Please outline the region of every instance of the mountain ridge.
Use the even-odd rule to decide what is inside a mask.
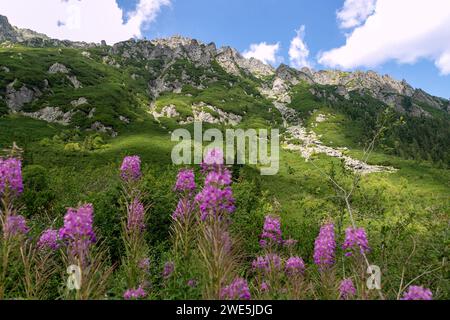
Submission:
[[[278,70],[286,68],[304,73],[315,83],[323,85],[335,85],[340,87],[338,92],[345,96],[347,91],[352,91],[366,89],[375,97],[388,104],[394,104],[398,106],[401,102],[388,96],[393,93],[417,99],[439,109],[445,109],[450,113],[450,101],[444,98],[434,96],[418,88],[414,88],[404,80],[399,81],[388,75],[381,75],[371,70],[367,71],[313,70],[306,67],[298,70],[282,64],[276,68],[257,59],[253,58],[248,59],[235,49],[228,46],[217,48],[214,42],[206,44],[199,40],[180,36],[174,36],[166,38],[147,40],[138,40],[132,39],[119,42],[109,47],[111,53],[118,53],[120,47],[124,47],[128,45],[150,44],[157,48],[169,48],[174,51],[174,56],[182,52],[176,52],[181,48],[187,50],[188,57],[201,64],[208,60],[216,59],[225,70],[234,75],[239,75],[240,68],[256,76],[264,77],[276,74]],[[105,41],[100,44],[66,40],[52,39],[45,35],[31,30],[14,27],[10,24],[7,17],[0,15],[0,42],[9,41],[30,46],[64,46],[76,48],[92,48],[106,46]],[[154,58],[157,54],[147,55],[146,58]],[[129,49],[123,56],[129,57]],[[168,53],[163,50],[162,54]],[[202,46],[206,50],[201,50]]]

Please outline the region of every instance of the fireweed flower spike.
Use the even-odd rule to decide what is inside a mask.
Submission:
[[[4,227],[4,235],[7,237],[14,237],[20,235],[25,235],[29,232],[29,228],[27,227],[26,220],[23,216],[19,215],[14,215],[12,216],[7,216],[6,219]]]
[[[275,244],[282,244],[281,222],[279,217],[267,216],[266,216],[260,243],[260,244],[263,248],[272,243]]]
[[[0,197],[7,189],[11,192],[16,196],[20,195],[23,191],[23,186],[21,166],[21,160],[16,158],[12,158],[4,159],[0,158]]]
[[[134,199],[132,203],[128,206],[128,216],[127,227],[130,232],[134,231],[138,232],[142,232],[145,228],[145,210],[144,206],[138,199]]]
[[[353,255],[353,251],[358,251],[358,249],[361,253],[365,253],[371,250],[370,249],[368,243],[367,236],[365,230],[361,228],[354,229],[350,227],[346,229],[345,236],[345,240],[341,249],[349,251],[344,255],[349,256]]]
[[[258,257],[252,262],[252,266],[253,270],[259,272],[268,273],[272,271],[280,271],[282,267],[282,263],[281,259],[278,255],[274,254],[267,254],[266,256],[262,256]]]
[[[59,242],[58,244],[59,239],[58,232],[57,230],[49,229],[43,232],[37,244],[37,246],[40,250],[44,250],[48,249],[53,250],[57,250],[59,247]]]
[[[75,256],[83,262],[85,257],[88,253],[90,245],[96,241],[96,237],[93,228],[93,204],[87,204],[76,209],[69,208],[64,218],[64,226],[59,231],[58,237],[68,244],[68,248],[70,253]]]
[[[150,260],[149,258],[145,258],[141,260],[140,260],[138,264],[138,266],[141,270],[146,271],[148,271],[150,267]]]
[[[140,286],[136,289],[128,289],[124,294],[124,299],[127,300],[133,300],[145,298],[147,295],[145,291],[142,286]]]
[[[203,189],[195,198],[199,206],[201,214],[201,220],[204,221],[206,220],[208,216],[218,217],[222,213],[233,213],[235,210],[235,200],[232,193],[232,189],[229,187],[224,188],[226,189],[221,189],[210,185],[206,185]]]
[[[169,261],[164,265],[163,274],[162,272],[163,278],[167,279],[171,276],[174,271],[175,267],[174,263]]]
[[[221,289],[220,297],[221,299],[234,300],[250,300],[251,296],[247,281],[241,278],[236,278],[231,284]]]
[[[408,291],[404,293],[403,298],[400,300],[432,300],[432,293],[430,289],[422,287],[423,286],[409,286]]]
[[[351,279],[343,279],[345,280],[341,281],[339,288],[340,295],[340,299],[342,300],[346,300],[350,299],[355,296],[356,292],[353,282]]]
[[[141,161],[139,156],[126,156],[123,161],[120,169],[121,173],[121,177],[123,180],[128,182],[133,181],[139,180],[142,174],[141,173]]]
[[[305,270],[305,265],[303,259],[299,257],[290,257],[286,262],[285,267],[285,271],[288,276],[296,276],[303,275],[303,274]]]
[[[196,188],[195,178],[194,171],[192,170],[180,170],[178,174],[176,183],[174,189],[174,191],[181,192],[185,192],[189,193],[195,190]]]
[[[314,261],[316,265],[318,265],[320,270],[323,270],[333,265],[335,260],[335,250],[336,244],[335,240],[334,225],[331,223],[322,226],[320,230],[319,234],[315,241],[314,254]]]
[[[186,218],[192,213],[195,211],[195,206],[194,202],[184,198],[179,200],[178,204],[175,210],[172,214],[172,219],[177,221],[181,221]]]

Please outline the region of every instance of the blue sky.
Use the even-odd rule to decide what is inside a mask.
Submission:
[[[336,17],[336,12],[343,6],[344,0],[194,0],[172,0],[171,6],[163,8],[155,21],[144,29],[144,34],[147,38],[164,37],[178,34],[198,39],[207,42],[215,42],[218,46],[229,45],[242,52],[249,48],[250,44],[262,42],[273,43],[280,43],[279,55],[283,57],[285,63],[289,63],[288,52],[291,40],[295,36],[295,32],[301,25],[305,26],[305,42],[309,49],[312,66],[316,69],[328,68],[317,62],[316,57],[319,53],[342,45],[346,42],[345,30],[340,29]],[[362,66],[354,69],[364,70],[371,69],[384,74],[388,74],[397,79],[405,79],[415,87],[422,88],[431,93],[446,98],[450,98],[450,75],[442,76],[433,61],[424,58],[420,58],[413,64],[401,64],[395,61],[389,61],[378,66],[370,68]],[[120,6],[126,10],[133,10],[138,0],[117,0]]]
[[[446,98],[450,98],[450,0],[217,0],[42,0],[38,1],[20,0],[0,0],[0,14],[6,15],[12,24],[19,27],[32,29],[58,39],[80,40],[97,43],[104,39],[111,44],[131,38],[145,37],[149,39],[179,34],[206,42],[215,42],[217,46],[228,45],[237,49],[246,56],[252,56],[276,66],[282,62],[298,68],[306,65],[317,69],[366,70],[371,69],[383,74],[388,74],[399,80],[405,79],[416,88],[421,88],[432,94]]]

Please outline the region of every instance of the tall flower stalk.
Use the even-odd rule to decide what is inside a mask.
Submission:
[[[172,215],[172,235],[174,243],[174,253],[178,258],[185,259],[189,256],[191,250],[195,244],[195,235],[197,234],[196,215],[195,217],[196,209],[196,205],[194,199],[194,193],[196,189],[195,175],[193,170],[180,170],[178,174],[176,183],[173,190],[179,194],[179,201],[175,210]]]
[[[202,171],[205,176],[205,185],[195,198],[197,204],[200,212],[198,219],[201,236],[199,240],[198,247],[203,264],[206,270],[204,296],[207,299],[219,299],[221,296],[222,288],[234,278],[234,272],[236,265],[236,257],[232,240],[228,231],[230,222],[230,214],[234,212],[235,208],[233,195],[231,187],[231,173],[223,164],[224,159],[222,151],[218,149],[212,149],[207,154],[202,165]]]
[[[4,299],[6,287],[9,283],[7,276],[13,253],[24,244],[26,234],[28,233],[28,229],[25,218],[17,213],[21,212],[15,205],[15,200],[20,196],[23,191],[22,170],[21,160],[18,158],[10,157],[6,159],[0,158],[0,225],[2,233],[1,235],[0,248],[0,300]]]
[[[120,170],[120,174],[122,181],[122,185],[124,192],[124,199],[126,210],[126,214],[122,220],[122,237],[125,247],[125,254],[122,260],[122,269],[125,274],[127,290],[128,293],[137,288],[141,291],[146,290],[150,262],[148,245],[145,240],[145,233],[148,208],[143,202],[143,197],[141,183],[142,172],[141,171],[141,159],[137,156],[124,157]],[[144,297],[147,295],[142,293],[139,297]],[[123,294],[126,299],[130,294]]]

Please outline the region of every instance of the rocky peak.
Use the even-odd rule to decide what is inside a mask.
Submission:
[[[0,15],[0,40],[1,42],[6,41],[10,41],[14,42],[17,41],[17,33],[13,26],[12,27],[7,18],[7,17]]]

